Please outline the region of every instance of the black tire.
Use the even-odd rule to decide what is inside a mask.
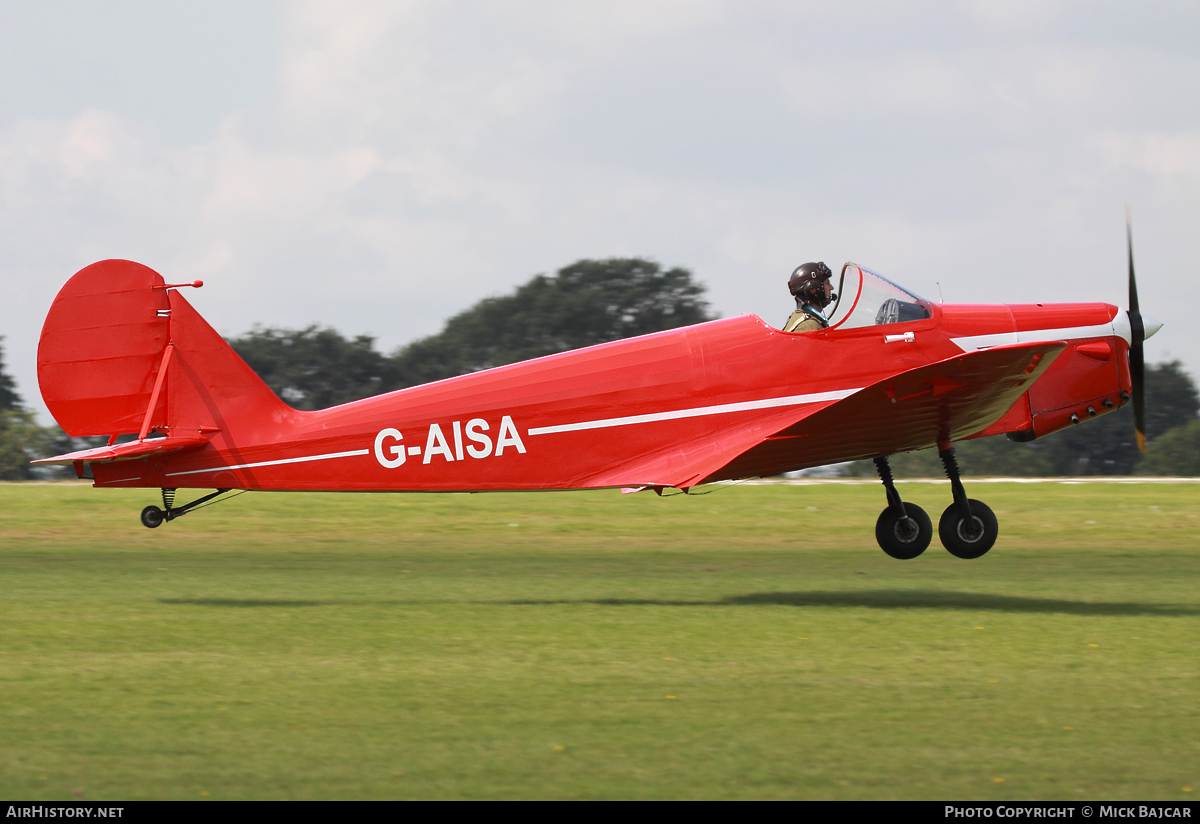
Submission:
[[[876,526],[876,539],[883,551],[892,558],[907,560],[915,558],[924,552],[931,542],[933,531],[931,519],[922,508],[909,502],[904,503],[907,518],[900,519],[889,506],[879,516]]]
[[[992,510],[985,504],[972,498],[969,502],[972,513],[973,528],[967,528],[957,503],[951,504],[942,514],[939,524],[939,537],[946,549],[956,557],[964,559],[975,559],[985,554],[994,546],[998,533],[998,522]]]
[[[156,528],[162,524],[164,520],[164,512],[156,506],[148,506],[141,511],[140,518],[142,524],[148,528]]]

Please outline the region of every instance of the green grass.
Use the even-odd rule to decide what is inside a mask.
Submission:
[[[992,553],[976,561],[955,560],[936,543],[916,561],[893,561],[875,546],[872,527],[884,500],[880,486],[742,486],[688,499],[597,493],[396,496],[251,493],[150,531],[136,521],[152,492],[97,491],[81,485],[0,485],[0,797],[37,799],[438,797],[647,798],[1194,799],[1200,792],[1200,485],[967,484],[998,513],[1002,536]],[[937,517],[950,498],[946,485],[900,484],[902,493]]]

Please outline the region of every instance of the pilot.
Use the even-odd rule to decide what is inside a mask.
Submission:
[[[783,328],[786,332],[804,332],[828,327],[829,321],[822,311],[836,298],[831,282],[832,272],[823,262],[810,262],[795,268],[789,280],[789,290],[796,300],[796,309],[789,317]]]

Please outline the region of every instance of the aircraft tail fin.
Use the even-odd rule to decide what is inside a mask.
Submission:
[[[172,437],[212,437],[221,432],[227,440],[238,422],[280,423],[302,414],[285,405],[177,291],[152,269],[130,261],[107,259],[84,268],[67,282],[56,297],[44,324],[38,350],[38,378],[45,404],[63,429],[73,437],[135,433],[142,439],[154,432]]]

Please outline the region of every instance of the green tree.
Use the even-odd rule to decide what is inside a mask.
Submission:
[[[348,339],[333,329],[311,326],[304,329],[258,328],[228,342],[282,399],[300,409],[320,409],[401,388],[593,344],[654,332],[713,319],[703,298],[704,287],[693,280],[690,272],[681,268],[665,270],[655,262],[637,258],[599,260],[583,260],[562,269],[554,276],[537,275],[509,295],[486,298],[448,321],[442,332],[407,345],[388,358],[378,352],[370,335]]]
[[[1180,476],[1191,477],[1200,476],[1200,420],[1193,420],[1171,430],[1148,446],[1146,458],[1138,468],[1138,474],[1161,476]]]
[[[71,467],[51,466],[34,467],[29,464],[31,460],[101,445],[105,442],[105,438],[71,438],[57,425],[42,427],[38,425],[33,412],[23,407],[14,382],[4,370],[3,351],[0,347],[0,480],[24,480],[39,478],[74,477]]]
[[[87,448],[93,444],[83,443],[78,446],[57,426],[40,427],[31,411],[21,408],[0,410],[0,480],[26,480],[36,478],[73,477],[73,471],[59,467],[33,467],[29,462],[34,459],[68,452],[78,448]]]
[[[16,390],[15,381],[4,371],[3,342],[4,338],[0,335],[0,410],[15,410],[21,408],[21,399]]]
[[[38,431],[31,414],[22,408],[21,399],[16,390],[15,382],[4,369],[3,349],[0,345],[0,480],[22,480],[32,477],[28,449]]]
[[[21,399],[17,392],[15,383],[4,369],[3,349],[0,345],[0,480],[21,480],[31,477],[29,463],[30,459],[26,452],[31,417],[21,406]]]
[[[25,454],[22,427],[21,410],[5,409],[0,411],[0,480],[8,481],[26,479],[30,477],[29,457]]]
[[[1080,425],[1059,431],[1029,446],[1041,443],[1044,454],[1051,467],[1051,474],[1061,476],[1128,475],[1133,473],[1142,460],[1135,438],[1132,404],[1127,405],[1095,420],[1083,420]],[[1154,441],[1176,427],[1195,419],[1200,411],[1200,397],[1195,383],[1178,360],[1149,366],[1146,370],[1146,420],[1148,452],[1154,450]]]
[[[321,409],[374,395],[394,387],[385,384],[385,379],[391,372],[387,359],[374,348],[374,337],[363,335],[348,340],[335,330],[314,325],[300,330],[257,327],[243,337],[232,339],[228,342],[280,398],[297,408],[307,410]]]
[[[961,467],[965,473],[975,476],[1038,477],[1054,474],[1040,443],[1022,444],[1011,442],[1005,436],[994,436],[967,441],[957,444],[957,456]]]
[[[639,258],[612,258],[601,260],[582,260],[559,270],[554,276],[537,275],[509,295],[487,298],[449,320],[441,333],[411,343],[393,355],[393,380],[397,386],[409,386],[582,347],[702,322],[713,318],[703,297],[705,286],[694,281],[691,272],[682,268],[663,269],[657,262]]]
[[[1003,435],[954,443],[957,461],[964,476],[1040,477],[1054,474],[1038,444],[1020,444],[1009,441]],[[894,455],[889,460],[895,476],[902,478],[919,478],[944,477],[944,468],[936,447]],[[875,477],[877,472],[872,461],[857,461],[848,468],[849,474],[858,477]]]

